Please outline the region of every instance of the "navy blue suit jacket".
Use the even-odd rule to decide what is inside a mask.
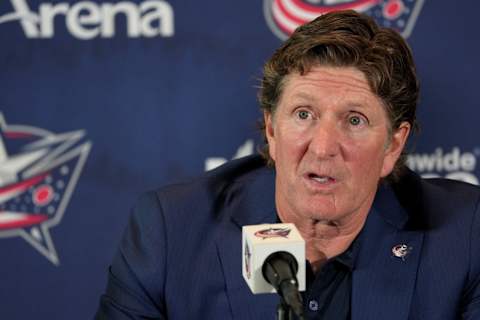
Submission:
[[[274,171],[265,167],[258,155],[232,162],[188,183],[172,185],[141,197],[136,205],[118,252],[110,268],[107,289],[101,300],[96,319],[124,320],[129,319],[273,319],[278,298],[272,294],[253,295],[242,278],[241,261],[241,226],[246,225],[277,222],[274,202]],[[380,187],[361,234],[359,254],[353,271],[351,308],[353,320],[456,319],[480,319],[480,222],[478,214],[479,189],[468,184],[440,179],[423,180],[410,171],[398,184]],[[405,243],[412,249],[404,260],[392,255],[392,246]]]

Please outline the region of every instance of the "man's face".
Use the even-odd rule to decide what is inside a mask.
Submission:
[[[276,174],[276,201],[277,209],[283,221],[293,221],[307,218],[319,221],[331,221],[342,222],[356,216],[366,216],[374,199],[379,179],[388,175],[392,170],[401,152],[409,132],[409,125],[405,122],[394,132],[389,135],[389,121],[385,110],[380,99],[372,93],[364,74],[355,68],[316,66],[303,76],[297,73],[288,75],[274,115],[265,113],[266,129],[270,155],[275,162]]]

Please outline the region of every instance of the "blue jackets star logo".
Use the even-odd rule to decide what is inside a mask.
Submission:
[[[25,125],[14,125],[8,124],[0,112],[0,238],[13,237],[21,237],[56,266],[60,262],[50,235],[49,229],[59,224],[63,216],[91,147],[91,142],[85,140],[85,132],[81,130],[57,134],[43,129]]]
[[[264,13],[268,24],[273,33],[283,40],[287,38],[297,27],[306,23],[321,15],[332,11],[345,10],[353,10],[367,14],[374,18],[379,25],[397,30],[403,37],[408,38],[412,31],[423,4],[424,0],[264,0]]]
[[[253,234],[257,237],[264,239],[272,238],[276,238],[280,237],[287,238],[291,231],[291,229],[289,228],[267,228],[269,229],[265,229],[257,231]]]

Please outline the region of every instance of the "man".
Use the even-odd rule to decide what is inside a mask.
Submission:
[[[241,226],[281,221],[294,223],[306,241],[307,291],[303,294],[305,315],[309,319],[480,319],[480,225],[478,212],[479,189],[463,183],[443,180],[423,180],[405,167],[402,153],[409,134],[416,126],[415,112],[418,94],[418,86],[411,52],[404,40],[394,31],[378,27],[369,17],[351,11],[325,14],[298,29],[265,65],[260,100],[264,115],[267,166],[261,157],[255,156],[232,162],[192,182],[173,185],[145,195],[139,200],[116,257],[110,269],[108,286],[97,313],[97,319],[272,319],[278,299],[275,295],[252,295],[241,277]]]

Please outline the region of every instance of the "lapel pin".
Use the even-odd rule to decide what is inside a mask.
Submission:
[[[411,251],[413,248],[405,244],[397,244],[399,245],[395,245],[392,249],[392,252],[394,257],[402,259],[404,261],[407,256]]]

